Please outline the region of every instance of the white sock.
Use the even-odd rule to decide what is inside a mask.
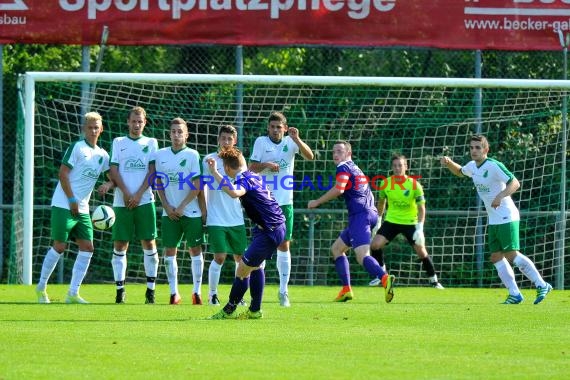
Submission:
[[[433,276],[428,278],[428,281],[431,283],[436,283],[438,282],[438,278],[437,275],[435,275]]]
[[[219,283],[221,272],[222,267],[223,265],[218,264],[216,261],[212,260],[209,267],[208,277],[209,289],[209,296],[211,296],[218,293],[218,289],[217,288]]]
[[[520,294],[520,291],[516,283],[515,278],[514,271],[509,263],[505,257],[501,260],[494,264],[497,270],[499,276],[505,286],[508,290],[510,295],[516,296]]]
[[[170,290],[170,294],[178,294],[178,281],[177,277],[178,273],[178,268],[176,256],[164,256],[164,263]]]
[[[57,264],[61,256],[52,246],[47,252],[44,258],[41,271],[40,278],[37,286],[37,290],[43,291],[47,288],[47,283]]]
[[[123,285],[117,285],[117,289],[120,289],[124,287],[124,283],[126,277],[127,259],[126,255],[126,251],[120,251],[114,250],[111,262],[113,270],[115,282],[122,282]]]
[[[288,293],[288,285],[290,277],[291,267],[291,257],[289,251],[283,251],[277,250],[277,267],[279,275],[279,279],[280,283],[279,290],[280,293]]]
[[[538,287],[542,287],[546,286],[546,283],[541,276],[537,270],[533,262],[526,256],[519,252],[515,257],[513,261],[514,265],[516,265],[524,275]]]
[[[78,252],[72,271],[72,276],[69,291],[69,295],[73,296],[79,294],[79,289],[86,274],[90,263],[93,252],[82,251],[78,251]]]
[[[192,266],[191,266],[193,281],[193,293],[201,294],[202,275],[204,267],[204,262],[202,252],[197,256],[192,256],[191,258]]]
[[[147,278],[147,288],[154,290],[156,286],[155,280],[156,280],[159,264],[158,253],[154,250],[147,250],[143,250],[144,260],[145,273]]]

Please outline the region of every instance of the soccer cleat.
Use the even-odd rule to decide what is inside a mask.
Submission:
[[[69,295],[69,293],[66,297],[65,302],[67,304],[89,304],[89,302],[84,299],[78,294],[74,295]]]
[[[145,304],[154,304],[155,302],[155,291],[156,290],[147,288],[146,290],[145,297]]]
[[[336,302],[345,302],[353,299],[353,294],[351,289],[350,286],[346,286],[341,289],[341,290],[337,296],[334,300]]]
[[[369,286],[375,287],[373,286],[379,286],[381,283],[381,279],[377,277],[373,279],[369,282]]]
[[[192,296],[192,304],[195,305],[201,305],[203,304],[200,295],[196,293],[193,293]]]
[[[263,317],[263,312],[260,310],[254,312],[249,309],[248,309],[237,316],[237,319],[241,320],[252,319],[262,319]]]
[[[231,319],[236,319],[238,318],[238,314],[236,310],[235,310],[231,313],[226,313],[223,308],[220,311],[208,318],[208,319],[212,320]]]
[[[50,302],[49,296],[45,290],[36,290],[37,300],[38,298],[38,303],[43,304],[49,304]]]
[[[169,305],[176,305],[180,304],[182,300],[179,294],[172,294],[170,297]]]
[[[394,296],[393,286],[396,279],[394,275],[390,275],[386,274],[383,278],[383,286],[385,289],[385,299],[386,303],[390,303],[392,300]]]
[[[505,301],[504,300],[503,304],[520,304],[524,299],[522,295],[523,294],[520,294],[515,296],[513,295],[509,295]]]
[[[247,306],[247,302],[242,298],[239,303],[239,306]]]
[[[288,297],[288,293],[280,293],[279,291],[278,297],[280,306],[286,307],[290,307],[291,305]]]
[[[438,282],[432,282],[431,281],[430,286],[435,289],[439,289],[441,290],[446,289]]]
[[[214,294],[209,297],[209,305],[220,305],[220,302],[218,297],[217,294]]]
[[[537,304],[543,301],[547,294],[553,290],[553,288],[549,283],[545,283],[547,284],[543,287],[537,287],[537,296],[534,302],[534,304]]]
[[[123,304],[125,303],[126,293],[125,288],[119,288],[121,289],[116,289],[116,296],[115,303],[119,304]]]

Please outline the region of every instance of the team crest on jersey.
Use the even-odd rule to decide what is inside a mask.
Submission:
[[[100,157],[99,160],[99,164],[100,166],[103,162],[103,157]]]
[[[409,197],[410,192],[410,191],[411,190],[407,189],[405,191],[404,189],[403,195],[407,197],[408,195]]]
[[[184,167],[186,165],[186,161],[188,160],[185,159],[181,161],[179,165],[180,167]]]
[[[148,153],[149,149],[149,146],[145,146],[142,150],[143,153]]]
[[[286,145],[285,144],[282,151],[284,152],[288,152],[288,146]]]
[[[488,176],[488,170],[485,170],[484,175],[483,173],[483,178],[487,178]]]

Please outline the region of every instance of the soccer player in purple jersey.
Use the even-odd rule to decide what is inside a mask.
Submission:
[[[254,224],[252,231],[252,241],[239,262],[237,272],[230,293],[228,303],[217,313],[210,317],[210,319],[259,319],[263,316],[261,306],[265,282],[264,261],[271,258],[277,247],[283,242],[285,235],[285,218],[278,204],[269,191],[264,185],[260,176],[248,170],[245,159],[240,150],[233,146],[223,148],[219,155],[223,162],[225,173],[230,177],[236,179],[235,184],[231,184],[228,179],[221,176],[217,169],[216,159],[207,159],[208,168],[219,185],[229,196],[239,199],[247,215]],[[251,302],[248,310],[238,315],[236,309],[249,287],[250,288]]]
[[[335,299],[338,302],[345,302],[354,298],[350,283],[349,263],[346,253],[353,246],[358,263],[362,265],[371,276],[380,279],[374,283],[381,284],[385,290],[385,300],[388,304],[394,297],[393,288],[395,276],[387,274],[378,263],[376,259],[370,256],[370,250],[371,232],[378,220],[378,214],[374,202],[374,198],[367,180],[360,168],[352,160],[351,144],[346,141],[339,141],[334,144],[333,151],[333,160],[337,166],[336,173],[336,185],[318,199],[309,201],[308,209],[316,208],[325,203],[342,195],[345,201],[349,216],[348,227],[344,229],[331,247],[336,270],[341,280],[343,287]]]

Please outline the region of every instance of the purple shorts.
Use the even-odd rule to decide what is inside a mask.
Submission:
[[[367,212],[363,212],[349,216],[348,227],[341,232],[340,237],[346,246],[355,248],[364,245],[369,245],[371,240],[371,230],[375,227],[378,220],[378,214],[374,211]]]
[[[278,246],[284,241],[285,233],[285,223],[272,231],[261,230],[257,225],[252,228],[252,240],[242,257],[242,261],[247,265],[251,267],[258,267],[264,260],[271,259]]]

